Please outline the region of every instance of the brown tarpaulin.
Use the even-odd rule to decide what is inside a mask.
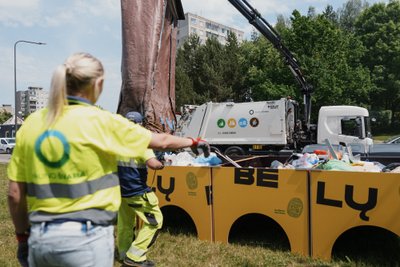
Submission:
[[[184,19],[181,0],[154,0],[150,1],[134,0],[121,0],[122,20],[122,83],[117,113],[124,115],[130,111],[140,111],[146,118],[146,128],[159,132],[172,132],[175,126],[175,66],[177,23],[178,19]]]

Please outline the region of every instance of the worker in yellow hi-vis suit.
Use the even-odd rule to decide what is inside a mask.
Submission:
[[[157,160],[153,151],[148,148],[142,157],[130,158],[120,158],[118,162],[118,173],[120,181],[122,201],[118,214],[117,235],[117,244],[120,260],[124,259],[124,263],[129,266],[154,266],[153,262],[147,259],[146,254],[151,245],[155,242],[159,230],[162,226],[163,218],[161,211],[158,205],[158,198],[147,184],[147,166],[153,169],[159,169],[163,168],[163,164]],[[127,113],[126,118],[137,124],[142,124],[143,118],[140,113],[132,111]],[[143,223],[141,229],[135,229],[137,223],[136,216],[140,218]]]
[[[144,155],[148,148],[164,150],[172,150],[189,147],[198,152],[209,153],[209,144],[204,140],[184,138],[166,134],[153,133],[139,125],[135,125],[124,117],[102,110],[94,105],[102,92],[104,79],[104,70],[100,61],[88,53],[75,53],[54,71],[52,80],[48,107],[35,112],[28,117],[17,133],[16,144],[8,168],[9,185],[8,196],[8,205],[18,241],[17,258],[22,266],[38,267],[47,266],[100,266],[111,267],[114,263],[114,245],[113,226],[121,200],[119,181],[117,174],[117,160],[119,156],[136,158]]]

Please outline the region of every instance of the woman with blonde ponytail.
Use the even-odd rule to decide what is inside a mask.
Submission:
[[[101,92],[101,88],[95,88],[100,80],[102,84],[104,71],[102,63],[89,54],[79,53],[72,56],[62,65],[58,66],[53,75],[51,86],[47,118],[48,125],[53,124],[62,113],[65,105],[67,104],[67,95],[74,96],[74,95],[81,96],[85,96],[90,94],[94,94],[95,98],[90,99],[94,105]],[[96,90],[91,90],[92,86]]]
[[[100,61],[88,53],[77,53],[72,55],[61,65],[55,69],[52,79],[48,107],[37,111],[29,116],[17,133],[17,142],[8,169],[9,184],[8,203],[11,216],[15,227],[18,244],[17,256],[22,266],[52,266],[113,266],[114,248],[113,226],[121,200],[119,182],[117,175],[117,157],[137,158],[142,156],[149,147],[158,150],[172,150],[189,147],[197,152],[202,150],[207,156],[209,152],[209,143],[199,139],[182,138],[166,134],[153,133],[121,116],[102,110],[94,105],[103,90],[104,70]]]

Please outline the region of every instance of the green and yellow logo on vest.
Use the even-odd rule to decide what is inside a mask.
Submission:
[[[65,136],[60,132],[56,130],[48,130],[41,134],[35,143],[35,153],[41,162],[47,166],[53,168],[60,168],[69,160],[70,156],[70,146]]]

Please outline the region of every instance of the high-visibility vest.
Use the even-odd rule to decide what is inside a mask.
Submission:
[[[29,218],[31,222],[37,222],[50,221],[56,219],[79,220],[90,220],[96,224],[109,224],[115,219],[120,203],[120,191],[117,173],[117,156],[136,157],[143,155],[151,141],[151,132],[144,128],[131,122],[123,117],[100,109],[85,102],[84,99],[72,98],[65,107],[62,115],[51,128],[46,128],[45,124],[46,120],[47,108],[37,111],[29,116],[17,133],[16,144],[8,169],[8,178],[13,181],[26,183]]]

